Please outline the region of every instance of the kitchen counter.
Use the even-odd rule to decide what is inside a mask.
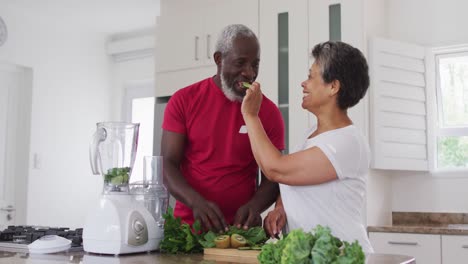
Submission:
[[[156,252],[117,256],[98,255],[81,252],[66,253],[60,254],[48,254],[40,255],[25,253],[15,253],[3,251],[0,251],[0,264],[63,264],[68,263],[91,264],[122,264],[126,263],[151,264],[157,263],[176,264],[185,263],[183,264],[198,263],[208,264],[223,263],[243,263],[238,261],[220,259],[214,260],[206,260],[202,254],[182,255],[175,255],[161,254]],[[416,263],[412,257],[397,255],[375,254],[366,255],[366,264],[405,264]]]
[[[460,226],[455,225],[439,226],[432,226],[424,225],[416,226],[418,225],[412,226],[400,225],[394,225],[390,226],[369,226],[367,229],[368,232],[375,232],[398,233],[405,233],[428,234],[452,235],[468,235],[468,225],[464,226],[460,225]]]
[[[430,234],[449,235],[468,235],[468,214],[460,213],[437,213],[403,212],[392,212],[392,225],[376,226],[368,226],[367,231],[370,232],[404,233]]]

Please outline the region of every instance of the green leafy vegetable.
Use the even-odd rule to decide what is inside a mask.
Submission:
[[[258,257],[258,259],[261,263],[268,264],[272,264],[281,263],[281,258],[283,250],[287,244],[288,240],[287,236],[279,240],[274,243],[269,243],[265,244],[262,248],[262,250]]]
[[[165,220],[164,229],[164,237],[160,245],[160,249],[165,252],[173,254],[180,253],[200,253],[203,251],[203,247],[199,242],[201,238],[200,232],[201,228],[200,224],[197,220],[193,225],[193,232],[189,225],[185,223],[181,224],[181,218],[175,218],[173,214],[173,209],[169,206],[167,213],[163,215]]]
[[[364,263],[365,261],[365,255],[361,247],[357,241],[355,241],[351,244],[347,243],[349,242],[344,241],[344,249],[342,253],[337,259],[336,264],[345,264]]]
[[[251,246],[262,244],[268,239],[263,228],[261,227],[252,227],[247,230],[241,229],[243,228],[238,228],[234,226],[230,226],[228,231],[227,232],[228,235],[237,234],[241,235],[247,240],[247,244]]]
[[[214,241],[217,236],[214,232],[210,231],[203,235],[203,237],[199,242],[203,247],[204,248],[211,248],[216,246],[214,245],[216,245]]]
[[[301,229],[291,231],[286,238],[288,240],[283,249],[281,259],[281,263],[290,263],[305,264],[309,263],[309,258],[310,252],[312,247],[310,241],[314,239],[313,235],[309,233],[304,233]]]
[[[340,240],[335,237],[331,235],[331,230],[327,227],[323,227],[320,225],[316,227],[315,232],[317,239],[314,244],[311,252],[313,263],[324,264],[333,263],[336,259],[340,252],[340,248],[341,244]]]
[[[254,247],[262,245],[268,239],[263,228],[261,227],[252,227],[247,230],[233,226],[230,226],[228,231],[223,234],[229,235],[238,234],[243,236],[247,241],[247,246]],[[218,236],[213,231],[208,231],[199,242],[205,248],[210,248],[215,247],[214,239]]]
[[[109,183],[113,185],[115,185],[128,184],[129,180],[130,167],[124,167],[122,168],[114,168],[108,169],[107,173],[104,175],[104,179],[105,183]]]
[[[201,232],[201,225],[199,221],[195,221],[191,229],[188,224],[182,222],[180,217],[175,218],[173,214],[173,209],[169,206],[167,213],[163,215],[165,220],[164,229],[164,237],[161,243],[160,247],[162,251],[173,254],[178,253],[198,253],[203,252],[203,248],[210,248],[215,247],[215,238],[219,235],[211,231],[204,233]],[[247,230],[241,229],[231,226],[228,231],[224,234],[228,235],[237,234],[241,235],[247,240],[247,244],[253,249],[260,249],[260,247],[267,239],[266,235],[262,227],[253,227]]]
[[[263,264],[274,264],[278,263],[283,264],[294,263],[317,264],[363,264],[365,261],[365,256],[361,247],[357,241],[352,243],[344,242],[331,234],[330,228],[318,225],[311,233],[302,231],[301,229],[293,230],[286,236],[274,243],[268,243],[263,246],[261,252],[258,257],[259,262]]]

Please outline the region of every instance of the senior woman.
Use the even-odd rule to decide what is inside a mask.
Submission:
[[[269,213],[265,219],[264,226],[269,236],[275,236],[287,223],[286,230],[301,228],[306,231],[310,231],[318,224],[330,227],[333,234],[343,240],[351,242],[357,239],[365,252],[373,252],[364,227],[362,213],[366,192],[366,182],[369,166],[370,154],[368,144],[347,114],[347,109],[355,105],[364,97],[369,85],[368,65],[362,53],[357,49],[345,43],[328,41],[317,45],[313,48],[312,55],[315,60],[309,71],[308,77],[301,85],[303,89],[302,108],[314,114],[317,118],[317,124],[307,131],[302,145],[292,154],[282,155],[269,140],[258,117],[259,108],[263,97],[259,83],[254,83],[244,97],[241,110],[246,124],[249,138],[255,159],[268,179],[280,183],[280,193],[274,210]]]

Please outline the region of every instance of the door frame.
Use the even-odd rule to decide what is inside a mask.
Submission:
[[[8,88],[7,111],[5,140],[4,173],[9,177],[4,177],[1,186],[2,190],[0,200],[6,200],[0,207],[12,206],[15,211],[9,212],[13,218],[8,224],[26,224],[28,183],[29,168],[31,119],[32,99],[32,90],[33,70],[29,68],[9,63],[0,62],[0,71],[11,78],[12,83]],[[8,85],[5,81],[5,85]]]

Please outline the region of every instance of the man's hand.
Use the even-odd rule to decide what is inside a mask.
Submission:
[[[286,214],[284,210],[283,206],[277,206],[275,209],[269,212],[264,221],[264,228],[266,232],[270,237],[274,237],[278,238],[278,236],[281,230],[282,230],[286,223]]]
[[[238,228],[242,228],[246,230],[253,226],[261,226],[262,222],[262,221],[259,210],[255,209],[254,207],[249,204],[245,204],[238,209],[236,213],[234,221],[234,225]]]
[[[215,203],[200,198],[199,200],[195,201],[192,206],[193,215],[195,220],[199,220],[202,226],[202,230],[211,230],[216,233],[221,232],[228,231],[228,227],[226,224],[223,214],[219,208]]]

